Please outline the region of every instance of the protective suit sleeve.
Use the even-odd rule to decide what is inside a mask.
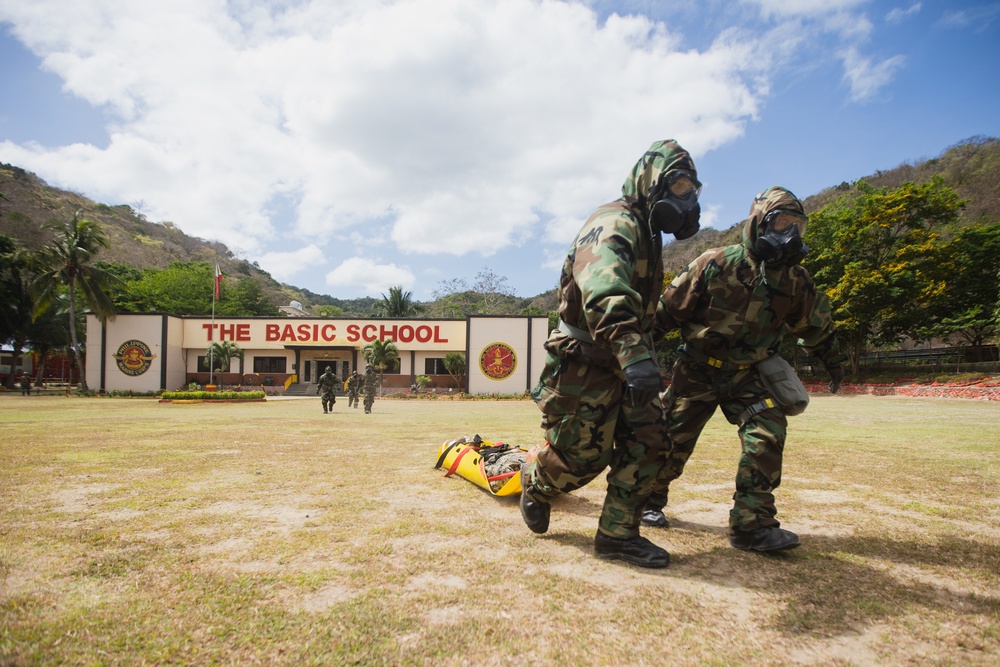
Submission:
[[[589,331],[596,341],[611,348],[622,368],[653,356],[650,346],[641,330],[642,297],[633,286],[638,252],[638,243],[635,225],[609,224],[608,218],[604,218],[600,234],[589,234],[591,240],[577,243],[573,260],[573,274],[581,296],[584,315]],[[580,238],[585,239],[589,236],[584,230]]]

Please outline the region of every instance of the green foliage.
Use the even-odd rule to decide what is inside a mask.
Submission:
[[[41,313],[55,301],[63,288],[68,296],[68,317],[72,349],[78,369],[83,369],[76,327],[76,301],[78,289],[88,308],[101,320],[114,319],[115,309],[109,292],[117,281],[115,277],[95,265],[94,257],[103,249],[109,247],[108,238],[98,222],[80,217],[81,211],[77,211],[70,221],[64,223],[57,220],[46,221],[43,227],[52,231],[54,235],[52,243],[41,250],[38,257],[42,269],[35,279],[36,313]],[[80,373],[81,390],[87,391],[85,372]]]
[[[446,370],[452,377],[455,382],[455,387],[459,388],[466,373],[467,365],[466,359],[464,354],[457,352],[452,352],[445,355],[443,362]]]
[[[433,385],[433,380],[429,376],[425,375],[417,375],[415,379],[415,383],[419,389],[426,389]]]
[[[212,342],[207,348],[205,354],[207,364],[210,358],[213,368],[207,369],[213,372],[230,372],[232,361],[237,360],[243,361],[244,356],[244,352],[235,342],[231,341]]]
[[[328,317],[332,318],[344,316],[344,310],[338,306],[330,305],[321,305],[313,307],[312,311],[315,315],[321,317]]]
[[[221,391],[217,392],[199,391],[169,391],[163,392],[161,396],[163,399],[176,400],[204,400],[208,401],[217,400],[259,400],[264,399],[266,395],[264,391],[258,390],[250,391]]]
[[[371,366],[380,374],[391,368],[395,368],[399,363],[400,358],[398,348],[392,340],[376,340],[363,347],[362,352],[365,359],[369,366]]]
[[[394,286],[389,288],[389,295],[382,294],[382,301],[376,304],[375,309],[376,314],[381,317],[410,317],[415,316],[422,311],[422,307],[413,301],[411,292],[403,290],[402,286]]]
[[[857,197],[842,197],[811,215],[805,239],[811,250],[804,263],[814,277],[818,287],[829,294],[838,329],[849,344],[853,372],[857,372],[861,352],[868,343],[882,345],[912,333],[927,320],[929,308],[944,287],[941,272],[941,241],[937,230],[955,221],[965,202],[938,178],[934,178],[927,184],[906,183],[894,190],[874,188],[862,181],[855,185],[860,193]]]
[[[121,279],[123,287],[115,293],[115,304],[120,310],[130,312],[160,312],[178,315],[211,315],[214,290],[214,266],[207,262],[173,262],[165,269],[148,269],[139,271],[126,265],[107,263],[106,268]],[[278,316],[278,308],[268,303],[257,281],[249,277],[233,278],[224,275],[220,297],[215,304],[215,314],[221,316]]]

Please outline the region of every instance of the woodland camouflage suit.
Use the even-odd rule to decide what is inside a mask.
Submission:
[[[788,419],[777,406],[750,416],[744,412],[767,396],[754,364],[776,353],[786,333],[796,336],[804,349],[817,356],[831,374],[843,374],[841,366],[847,357],[839,351],[827,296],[818,290],[806,268],[758,261],[754,250],[765,214],[775,209],[804,212],[800,201],[785,188],[771,187],[756,197],[743,228],[743,244],[708,250],[680,272],[665,290],[657,316],[657,330],[679,329],[684,341],[672,371],[672,379],[664,399],[673,449],[667,464],[658,476],[646,508],[660,510],[666,505],[669,482],[680,476],[702,430],[719,405],[730,424],[738,425],[742,451],[735,481],[734,506],[730,514],[730,527],[747,532],[778,525],[773,491],[779,486]]]
[[[374,372],[373,368],[369,366],[366,370],[363,380],[364,396],[364,410],[366,414],[371,412],[375,397],[377,377]]]
[[[327,366],[324,373],[318,379],[317,393],[321,395],[322,404],[324,413],[332,412],[334,403],[336,402],[335,393],[335,387],[337,383],[337,379],[334,374],[331,367]]]
[[[663,465],[670,448],[664,414],[658,397],[644,405],[634,405],[627,394],[624,369],[633,363],[655,358],[653,331],[663,277],[661,233],[650,226],[651,195],[664,186],[669,172],[683,169],[696,174],[690,155],[672,140],[655,142],[635,166],[623,186],[621,199],[600,206],[582,226],[564,261],[558,292],[560,319],[578,332],[575,338],[557,328],[546,341],[547,356],[541,378],[532,395],[542,412],[542,428],[549,443],[522,472],[522,483],[527,493],[545,499],[586,486],[609,466],[607,492],[599,523],[599,534],[618,539],[638,538],[641,512],[657,472]]]
[[[357,408],[359,403],[359,396],[361,389],[362,380],[361,377],[356,370],[355,370],[348,379],[347,383],[348,407],[352,407]]]

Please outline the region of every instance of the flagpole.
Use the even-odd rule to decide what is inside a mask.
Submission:
[[[219,292],[219,282],[220,270],[217,262],[216,264],[213,285],[212,315],[209,342],[209,359],[210,373],[209,384],[214,386],[214,345],[212,339],[215,329],[214,325],[216,300]]]

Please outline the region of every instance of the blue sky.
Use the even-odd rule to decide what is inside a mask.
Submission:
[[[569,1],[369,0],[176,0],[169,3],[123,0],[0,0],[0,161],[26,168],[50,183],[108,204],[131,204],[154,222],[171,222],[191,235],[223,242],[282,281],[341,298],[378,295],[399,284],[424,301],[455,278],[471,285],[484,269],[504,278],[520,297],[534,296],[556,286],[560,263],[578,227],[597,205],[616,198],[631,166],[654,140],[674,137],[693,154],[702,182],[703,225],[727,228],[744,218],[754,194],[770,185],[784,185],[803,197],[880,170],[926,159],[973,135],[1000,136],[1000,2],[835,0]]]

